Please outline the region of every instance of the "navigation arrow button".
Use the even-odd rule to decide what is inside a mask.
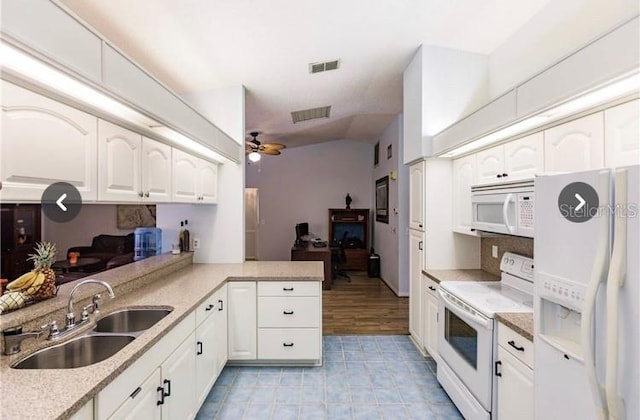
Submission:
[[[579,201],[579,205],[575,208],[575,212],[580,211],[584,206],[586,202],[579,193],[575,193],[575,198]]]
[[[66,212],[67,211],[67,207],[63,204],[63,201],[67,198],[67,194],[65,193],[63,193],[58,199],[55,203],[61,210]]]

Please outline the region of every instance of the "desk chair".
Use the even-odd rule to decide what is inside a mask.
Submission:
[[[346,263],[347,260],[345,251],[342,242],[340,247],[331,246],[332,276],[335,280],[338,276],[346,278],[348,282],[351,282],[350,276],[343,270],[339,269],[339,265]]]

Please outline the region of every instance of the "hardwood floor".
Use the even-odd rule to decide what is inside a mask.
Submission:
[[[343,278],[334,279],[332,289],[323,291],[323,335],[359,334],[370,335],[383,334],[408,334],[408,298],[398,298],[380,278],[368,278],[366,273],[356,272],[349,272],[351,283]]]

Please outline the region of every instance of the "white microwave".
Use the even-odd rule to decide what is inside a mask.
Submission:
[[[528,237],[534,237],[534,184],[533,180],[472,186],[472,227],[478,231]]]

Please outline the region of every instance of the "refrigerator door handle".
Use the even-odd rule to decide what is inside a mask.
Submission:
[[[509,223],[508,216],[508,207],[510,202],[513,197],[512,193],[507,194],[507,195],[503,204],[503,209],[502,207],[503,215],[503,220],[508,232],[508,233],[513,234],[515,229],[511,227]]]
[[[608,419],[608,413],[605,389],[598,381],[596,369],[595,352],[594,322],[595,308],[597,294],[601,284],[606,280],[606,266],[608,254],[608,241],[600,241],[598,249],[595,256],[590,278],[585,295],[583,310],[581,316],[581,340],[584,364],[589,382],[594,398],[598,419]],[[601,222],[599,238],[607,237],[609,228],[608,222]]]
[[[607,405],[609,410],[610,418],[615,420],[626,418],[623,399],[618,393],[618,371],[619,315],[620,289],[623,287],[626,275],[627,231],[627,221],[623,209],[626,209],[627,202],[627,174],[625,169],[621,169],[616,172],[615,185],[616,196],[614,216],[615,220],[613,248],[612,255],[607,281],[606,308],[606,364],[605,387]]]

